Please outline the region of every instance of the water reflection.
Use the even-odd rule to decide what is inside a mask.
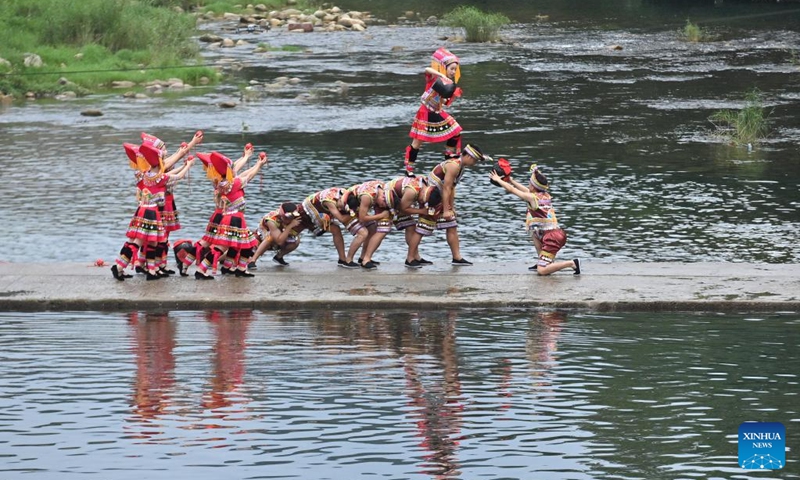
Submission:
[[[800,41],[792,6],[719,2],[708,8],[654,6],[642,1],[576,2],[571,0],[524,2],[491,2],[491,9],[504,10],[517,22],[502,31],[509,43],[456,45],[463,64],[464,95],[455,114],[466,131],[465,138],[493,154],[508,156],[516,167],[536,161],[550,168],[562,219],[570,236],[565,257],[591,257],[603,261],[713,261],[796,262],[800,257],[797,181],[800,163],[789,161],[798,154],[797,69],[789,53]],[[297,76],[301,81],[292,91],[261,97],[224,111],[215,107],[221,97],[239,93],[231,84],[180,96],[133,101],[114,95],[79,99],[73,102],[28,102],[0,110],[0,142],[4,154],[17,167],[3,171],[5,182],[37,193],[35,202],[17,202],[14,189],[0,189],[0,200],[10,221],[0,239],[0,261],[25,262],[29,255],[19,242],[48,246],[36,254],[46,262],[90,262],[115,255],[129,218],[134,190],[120,145],[152,130],[172,146],[196,127],[207,131],[205,149],[235,153],[246,140],[268,151],[273,162],[265,173],[264,187],[248,197],[248,215],[258,218],[286,199],[296,201],[321,188],[395,176],[418,98],[419,74],[437,40],[451,31],[442,27],[374,27],[366,34],[283,35],[273,31],[258,39],[274,46],[299,45],[306,53],[256,57],[248,47],[208,51],[209,62],[225,56],[249,65],[236,75],[240,83],[269,82],[277,76]],[[466,174],[461,191],[464,216],[460,231],[463,254],[478,261],[518,261],[530,256],[530,245],[519,228],[520,209],[487,182],[485,169]],[[753,150],[724,144],[713,132],[707,116],[720,109],[741,107],[744,92],[759,87],[775,128],[765,142]],[[185,238],[199,239],[207,220],[210,200],[202,172],[177,190]],[[725,35],[725,41],[694,44],[678,40],[676,33],[691,11]],[[352,2],[354,6],[369,3],[371,10],[440,14],[458,2]],[[328,241],[306,241],[296,254],[299,261],[334,261]],[[323,90],[341,80],[350,86],[347,97],[323,97],[311,103],[296,99],[301,91]],[[388,262],[401,262],[404,254],[403,236],[390,235],[380,249]],[[83,228],[84,218],[96,218],[99,204],[106,231]],[[419,169],[432,167],[441,154],[433,151],[421,154]],[[81,118],[78,111],[89,106],[106,111],[103,117]],[[75,175],[87,160],[95,175]],[[441,247],[429,249],[433,260],[445,260]],[[71,232],[53,243],[52,232]],[[286,122],[301,110],[303,122]],[[546,22],[533,22],[539,14],[550,15]],[[486,218],[495,219],[496,227],[487,228]]]
[[[567,313],[560,311],[538,312],[530,319],[528,334],[526,341],[526,354],[530,363],[531,379],[537,389],[548,389],[552,384],[553,369],[558,365],[558,342],[563,325],[567,320]]]
[[[249,399],[242,387],[244,381],[245,367],[245,350],[247,343],[247,336],[249,325],[253,320],[253,312],[248,310],[230,312],[210,311],[205,314],[207,321],[213,326],[215,341],[213,352],[213,369],[207,392],[203,396],[202,407],[212,412],[222,422],[230,415],[244,412]]]
[[[421,471],[438,479],[458,478],[461,473],[458,458],[458,449],[461,436],[463,405],[461,395],[461,385],[459,377],[459,359],[457,355],[455,330],[456,312],[448,311],[442,320],[433,326],[433,332],[429,330],[420,344],[403,347],[402,361],[407,384],[406,391],[410,399],[410,403],[415,409],[412,414],[417,426],[420,445],[426,452]],[[412,323],[417,319],[413,317],[408,322]]]
[[[150,439],[164,433],[158,421],[160,417],[168,412],[172,403],[171,399],[175,386],[175,358],[174,354],[176,329],[175,323],[167,313],[145,313],[133,312],[128,315],[128,324],[131,331],[132,343],[135,358],[136,372],[133,384],[132,409],[129,422],[142,424],[136,433],[137,438]]]
[[[800,319],[795,315],[766,316],[640,315],[597,316],[555,311],[481,311],[404,312],[390,311],[267,312],[242,310],[236,311],[111,314],[0,314],[0,477],[46,479],[77,471],[103,479],[256,477],[352,479],[381,473],[388,478],[426,479],[503,478],[593,479],[598,478],[799,478],[796,460],[777,473],[750,475],[737,467],[736,430],[741,421],[780,421],[791,431],[797,424]]]

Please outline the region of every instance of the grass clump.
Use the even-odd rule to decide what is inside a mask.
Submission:
[[[716,40],[717,37],[710,34],[698,25],[693,23],[687,18],[687,22],[683,29],[679,30],[679,35],[684,41],[696,43],[699,42],[708,42]]]
[[[463,28],[466,34],[465,38],[467,42],[486,42],[497,41],[499,38],[499,30],[512,21],[503,14],[495,13],[486,13],[475,7],[469,6],[461,6],[444,15],[442,19],[442,24],[446,26],[457,28]]]
[[[284,45],[279,47],[275,47],[267,43],[261,42],[257,44],[257,50],[261,52],[275,51],[292,52],[301,52],[305,50],[305,47],[300,46],[296,45]]]
[[[214,69],[191,64],[200,62],[199,47],[192,37],[195,32],[196,18],[170,8],[158,8],[153,0],[3,0],[0,4],[0,57],[11,63],[0,71],[0,91],[17,96],[31,91],[40,96],[56,93],[65,88],[56,81],[63,76],[80,89],[94,90],[98,84],[107,85],[116,80],[146,81],[161,78],[176,77],[190,83],[194,79],[205,76],[213,80],[216,76]],[[29,52],[40,56],[43,62],[41,67],[25,66],[24,61]]]
[[[745,106],[740,110],[723,110],[715,113],[708,119],[714,124],[718,131],[732,143],[741,145],[754,144],[766,137],[769,131],[768,115],[764,111],[761,99],[761,92],[757,89],[753,89],[745,95]]]

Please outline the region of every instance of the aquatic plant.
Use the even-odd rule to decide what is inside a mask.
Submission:
[[[716,40],[716,36],[710,34],[698,25],[693,23],[688,18],[686,25],[678,33],[679,37],[688,42],[708,42]]]
[[[499,30],[512,21],[503,14],[495,13],[487,13],[482,11],[475,7],[469,6],[461,6],[444,15],[441,23],[446,26],[465,29],[467,42],[487,42],[499,40]]]
[[[792,48],[789,52],[790,58],[789,56],[789,61],[792,65],[799,66],[800,66],[800,58],[798,55],[797,50],[793,49]]]
[[[275,51],[294,52],[302,52],[306,48],[298,45],[284,45],[276,47],[264,42],[259,42],[256,47],[259,52]]]
[[[708,118],[720,134],[728,139],[731,143],[743,145],[756,143],[767,136],[769,129],[768,115],[764,111],[761,99],[761,92],[754,88],[745,95],[745,106],[740,110],[720,110]]]

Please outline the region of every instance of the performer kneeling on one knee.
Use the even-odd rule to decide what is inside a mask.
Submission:
[[[559,226],[549,190],[549,183],[547,178],[535,164],[530,167],[531,176],[527,187],[517,182],[509,174],[507,182],[494,169],[490,174],[490,180],[526,202],[527,207],[526,220],[527,230],[534,245],[538,256],[538,263],[528,269],[534,271],[541,275],[548,275],[563,269],[572,268],[575,274],[581,274],[580,260],[576,258],[570,261],[554,261],[558,251],[566,245],[567,235]]]

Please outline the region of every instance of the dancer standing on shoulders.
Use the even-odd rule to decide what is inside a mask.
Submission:
[[[538,258],[537,264],[528,269],[534,271],[541,275],[547,275],[571,267],[576,275],[581,273],[580,260],[576,258],[570,261],[554,261],[558,251],[563,248],[567,240],[567,235],[559,226],[549,190],[549,183],[547,178],[535,164],[530,167],[531,176],[527,187],[519,183],[509,176],[507,182],[494,169],[490,174],[490,180],[526,202],[527,207],[526,222],[527,230],[534,244]]]
[[[444,110],[445,106],[450,106],[455,98],[461,96],[461,90],[458,84],[460,77],[460,63],[458,57],[443,47],[437,50],[432,56],[431,66],[425,69],[426,88],[421,98],[421,104],[414,119],[409,136],[413,139],[406,148],[404,165],[407,176],[414,176],[414,165],[422,143],[429,143],[446,142],[445,158],[457,157],[461,147],[460,143],[462,128],[455,119]]]

